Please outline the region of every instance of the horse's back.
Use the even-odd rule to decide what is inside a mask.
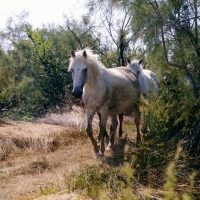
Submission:
[[[125,112],[137,104],[140,96],[139,91],[139,86],[137,78],[133,72],[133,71],[129,69],[126,67],[119,67],[115,68],[109,69],[111,75],[110,78],[110,92],[111,96],[109,106],[109,114],[123,113]]]
[[[138,82],[135,72],[130,69],[131,68],[123,67],[115,67],[117,68],[113,68],[109,69],[110,71],[111,72],[116,76],[118,77],[118,73],[120,73],[120,77],[124,76],[123,77],[123,79],[126,80],[133,82],[132,83],[137,85],[138,83]]]

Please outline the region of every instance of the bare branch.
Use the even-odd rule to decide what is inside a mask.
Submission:
[[[73,34],[78,43],[79,43],[80,49],[84,49],[84,47],[79,37],[75,34],[73,30],[72,31],[68,25],[67,26],[68,30]]]

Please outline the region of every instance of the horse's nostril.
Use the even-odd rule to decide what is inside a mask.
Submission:
[[[72,92],[72,95],[76,98],[82,99],[80,98],[82,98],[82,93],[83,93],[81,89],[79,89],[75,88]]]

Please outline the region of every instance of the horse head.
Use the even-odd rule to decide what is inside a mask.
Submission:
[[[81,100],[83,92],[83,88],[87,79],[87,70],[88,68],[86,64],[83,63],[85,62],[81,62],[80,63],[81,59],[85,59],[87,58],[87,54],[85,49],[82,54],[83,55],[75,55],[77,54],[73,51],[75,50],[71,50],[71,61],[68,72],[69,71],[73,72],[72,73],[73,84],[73,88],[72,95],[76,98],[80,98]]]
[[[127,59],[128,67],[132,69],[137,75],[141,75],[142,71],[142,68],[141,63],[143,62],[143,58],[138,61],[134,60],[132,62],[128,57]]]

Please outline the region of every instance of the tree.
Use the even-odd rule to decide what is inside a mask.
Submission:
[[[65,102],[64,101],[65,97],[65,93],[67,85],[67,84],[72,81],[68,81],[71,80],[69,74],[68,75],[66,66],[68,62],[66,56],[66,58],[62,60],[62,57],[59,55],[60,51],[58,53],[49,38],[45,39],[44,35],[42,35],[41,31],[32,31],[27,27],[26,31],[28,36],[31,40],[35,48],[35,55],[42,65],[43,70],[40,72],[42,72],[37,79],[39,82],[40,88],[45,98],[48,99],[48,104],[47,102],[46,108],[58,105],[60,105]]]
[[[150,128],[150,133],[145,138],[146,142],[144,147],[144,151],[139,153],[145,154],[153,167],[154,158],[150,154],[155,151],[162,153],[162,148],[167,153],[176,149],[176,146],[179,141],[187,152],[194,156],[200,155],[199,148],[200,133],[199,130],[200,123],[199,118],[200,114],[199,110],[200,84],[200,59],[199,54],[200,42],[199,38],[200,24],[200,5],[198,1],[194,0],[182,0],[178,1],[168,0],[161,1],[157,0],[135,0],[130,2],[130,10],[132,17],[132,29],[137,30],[137,35],[141,36],[146,52],[146,58],[149,66],[155,66],[155,72],[167,70],[170,71],[170,84],[164,85],[161,80],[159,86],[160,90],[159,99],[143,110],[143,122],[148,124]],[[143,162],[140,155],[138,158]],[[148,152],[148,147],[150,151]]]
[[[14,49],[13,45],[17,44],[18,41],[27,39],[27,36],[25,32],[24,33],[25,27],[26,26],[27,26],[31,27],[32,26],[28,23],[27,18],[29,14],[28,12],[24,11],[14,17],[9,17],[7,20],[6,24],[6,28],[5,30],[1,30],[0,35],[1,39],[1,43],[2,47],[6,50],[12,50]]]
[[[199,2],[196,0],[183,0],[177,1],[167,0],[163,1],[153,0],[147,0],[143,1],[139,0],[134,0],[130,8],[132,12],[132,28],[139,27],[139,32],[143,37],[146,48],[148,52],[154,52],[154,61],[155,59],[155,49],[162,49],[162,56],[168,66],[177,67],[184,71],[186,75],[191,81],[193,85],[195,95],[199,97],[199,92],[200,88],[199,81],[200,81],[199,77],[200,73],[199,69],[200,65],[200,44],[199,35],[200,27],[199,23],[200,15]]]
[[[76,48],[74,49],[83,49],[86,47],[95,48],[99,46],[99,36],[95,36],[92,31],[95,27],[92,23],[90,24],[88,17],[84,16],[82,19],[82,22],[77,22],[74,20],[69,20],[66,15],[65,17],[66,19],[66,24],[64,28],[65,29],[66,29],[71,33],[73,37],[76,42]]]
[[[11,16],[7,21],[7,25],[5,29],[1,31],[0,35],[1,39],[1,44],[2,48],[1,52],[0,73],[0,82],[1,87],[0,98],[0,109],[4,116],[11,115],[25,108],[22,104],[24,97],[28,97],[29,93],[23,94],[18,90],[18,86],[25,76],[31,76],[31,55],[32,57],[31,50],[31,43],[26,41],[27,37],[24,31],[23,32],[25,24],[29,25],[26,20],[28,13],[23,11],[21,14],[17,15],[14,20]],[[34,87],[33,91],[37,90]],[[28,104],[25,106],[28,107]]]
[[[95,1],[88,1],[88,4],[91,15],[90,17],[96,17],[97,19],[96,23],[100,23],[99,28],[95,28],[102,34],[101,40],[101,44],[105,43],[106,49],[108,51],[103,54],[107,54],[107,59],[109,59],[113,62],[115,66],[126,66],[126,58],[125,54],[129,56],[135,53],[135,48],[134,44],[135,40],[135,33],[131,29],[130,23],[132,18],[129,11],[129,6],[122,1],[113,1],[107,0],[101,1],[97,0]]]

